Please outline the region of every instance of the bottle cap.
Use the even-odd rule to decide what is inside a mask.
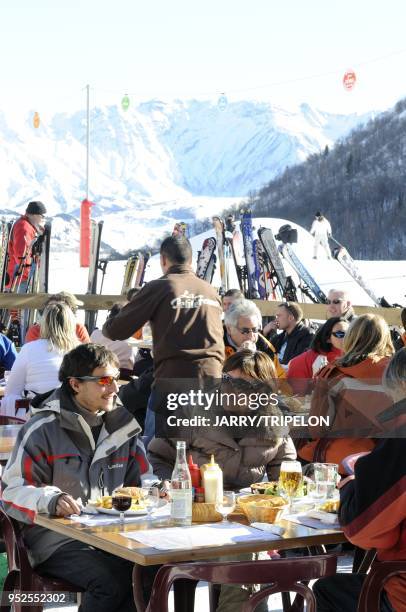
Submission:
[[[192,454],[189,454],[188,460],[188,464],[189,468],[198,469],[199,469],[197,464],[195,463],[194,463]]]

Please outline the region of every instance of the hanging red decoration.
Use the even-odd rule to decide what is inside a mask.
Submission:
[[[347,70],[344,75],[343,78],[343,84],[344,88],[348,91],[351,91],[354,87],[357,81],[356,74],[354,70]]]
[[[85,198],[81,204],[80,229],[80,266],[89,268],[90,262],[90,257],[91,235],[91,208],[94,204]]]

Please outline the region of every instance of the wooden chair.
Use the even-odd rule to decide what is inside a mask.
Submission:
[[[3,589],[3,593],[12,592],[28,592],[33,591],[43,593],[56,593],[67,592],[76,593],[83,592],[83,590],[67,582],[54,578],[40,575],[31,567],[24,542],[22,536],[19,523],[7,515],[0,504],[0,525],[5,544],[8,566],[8,573],[5,579]],[[42,612],[43,608],[42,604],[24,605],[24,606],[14,603],[13,608],[14,612]],[[1,611],[8,612],[11,610],[11,603],[4,601],[4,594],[1,603]]]
[[[147,612],[168,612],[168,595],[173,584],[175,592],[175,611],[190,612],[193,608],[196,584],[200,581],[206,581],[210,584],[225,584],[229,585],[250,584],[268,585],[259,592],[252,595],[242,608],[242,612],[253,612],[261,600],[275,593],[292,592],[299,593],[301,603],[303,598],[306,602],[308,612],[316,612],[316,604],[314,596],[310,588],[302,582],[336,574],[337,557],[332,554],[303,558],[280,560],[237,562],[195,562],[163,565],[159,570],[155,579]],[[133,580],[134,599],[139,612],[145,609],[139,599],[139,593],[137,580]],[[299,610],[301,606],[296,601],[285,612]],[[177,587],[182,587],[181,593]]]
[[[392,561],[374,562],[370,571],[363,585],[358,605],[357,612],[369,612],[379,609],[379,603],[380,595],[386,581],[391,578],[402,573],[406,573],[406,560],[398,560]]]

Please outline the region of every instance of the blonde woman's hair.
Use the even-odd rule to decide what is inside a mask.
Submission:
[[[369,313],[360,316],[353,321],[345,335],[343,349],[344,355],[335,362],[339,365],[346,366],[350,366],[364,360],[368,357],[375,356],[380,357],[391,356],[394,352],[394,348],[392,342],[389,328],[385,320],[380,315]]]
[[[75,347],[79,342],[76,333],[76,321],[73,313],[69,306],[64,303],[51,303],[44,309],[40,325],[40,337],[48,341],[50,351],[56,349],[64,353],[68,352]]]

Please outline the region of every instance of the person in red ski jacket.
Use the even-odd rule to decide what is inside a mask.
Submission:
[[[333,362],[342,355],[343,349],[344,337],[349,325],[345,318],[339,317],[332,317],[325,322],[318,330],[314,337],[311,345],[308,350],[294,358],[289,363],[287,377],[294,393],[303,396],[311,393],[313,386],[313,379],[323,366]]]
[[[12,288],[14,278],[20,264],[25,256],[25,266],[22,274],[21,283],[18,290],[23,292],[23,284],[27,281],[29,274],[29,269],[31,262],[31,246],[36,237],[43,233],[46,209],[43,203],[39,201],[32,201],[28,205],[24,215],[21,216],[13,225],[8,245],[8,258],[6,284],[6,289]]]

